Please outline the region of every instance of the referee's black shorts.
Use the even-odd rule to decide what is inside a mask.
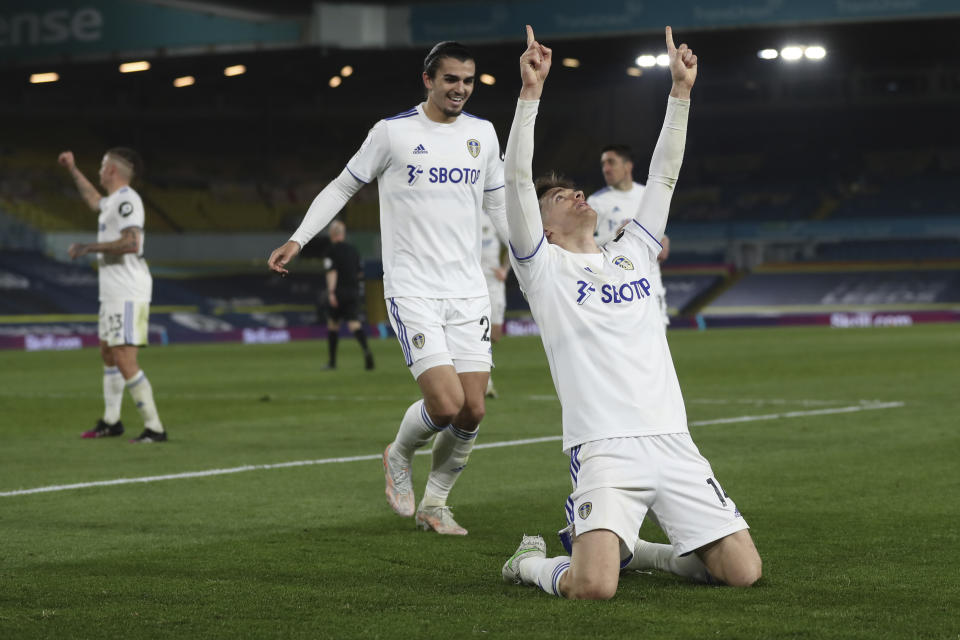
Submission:
[[[328,306],[327,310],[328,319],[336,322],[345,321],[359,321],[359,299],[356,297],[342,297],[337,295],[338,307]]]

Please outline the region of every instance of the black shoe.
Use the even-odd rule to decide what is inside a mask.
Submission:
[[[372,370],[375,368],[374,361],[373,357],[371,353],[367,353],[365,356],[365,370]]]
[[[149,443],[164,442],[168,440],[167,433],[165,432],[157,432],[149,429],[145,429],[137,438],[129,440],[132,443]]]
[[[82,433],[81,438],[94,438],[118,436],[122,435],[124,432],[124,428],[121,421],[118,420],[115,424],[109,425],[101,419],[99,419],[95,428]]]

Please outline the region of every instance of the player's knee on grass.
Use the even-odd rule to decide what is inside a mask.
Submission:
[[[698,550],[698,553],[712,576],[727,585],[737,587],[749,587],[759,580],[762,574],[762,561],[747,530],[742,530],[719,540]]]
[[[569,570],[565,573],[559,586],[562,594],[568,599],[597,600],[607,600],[613,598],[616,593],[619,577],[619,568],[613,572],[588,571],[576,572]]]

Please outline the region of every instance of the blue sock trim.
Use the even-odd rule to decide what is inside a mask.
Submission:
[[[568,570],[570,566],[570,562],[563,562],[554,568],[552,576],[552,590],[554,595],[561,596],[558,589],[559,585],[559,581],[564,572]]]
[[[463,430],[457,428],[450,424],[449,429],[450,433],[451,433],[458,438],[465,441],[469,441],[475,439],[478,432],[476,431],[471,432]]]
[[[132,388],[143,382],[146,378],[145,374],[142,369],[134,378],[125,382],[125,384],[128,389]]]
[[[120,374],[120,370],[117,366],[113,366],[109,367],[104,365],[104,375],[111,375]]]
[[[421,416],[423,421],[428,428],[436,432],[441,432],[445,430],[449,425],[441,427],[436,426],[426,411],[425,404],[421,404]]]

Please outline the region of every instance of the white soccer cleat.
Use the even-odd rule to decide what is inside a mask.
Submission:
[[[485,394],[485,397],[496,399],[498,398],[498,394],[493,384],[492,378],[491,376],[488,380],[487,386]]]
[[[395,464],[390,458],[390,446],[388,445],[383,454],[383,464],[385,476],[385,492],[390,506],[394,512],[403,517],[409,517],[414,515],[415,507],[415,502],[409,464]]]
[[[438,506],[426,507],[421,504],[416,513],[416,522],[419,527],[426,531],[432,530],[442,535],[467,535],[468,531],[457,523],[453,517],[452,512],[449,506]]]
[[[502,568],[502,576],[505,582],[519,584],[522,582],[520,575],[520,565],[522,561],[531,557],[546,558],[546,545],[544,539],[540,536],[529,536],[523,535],[522,540],[516,551],[505,563]]]

